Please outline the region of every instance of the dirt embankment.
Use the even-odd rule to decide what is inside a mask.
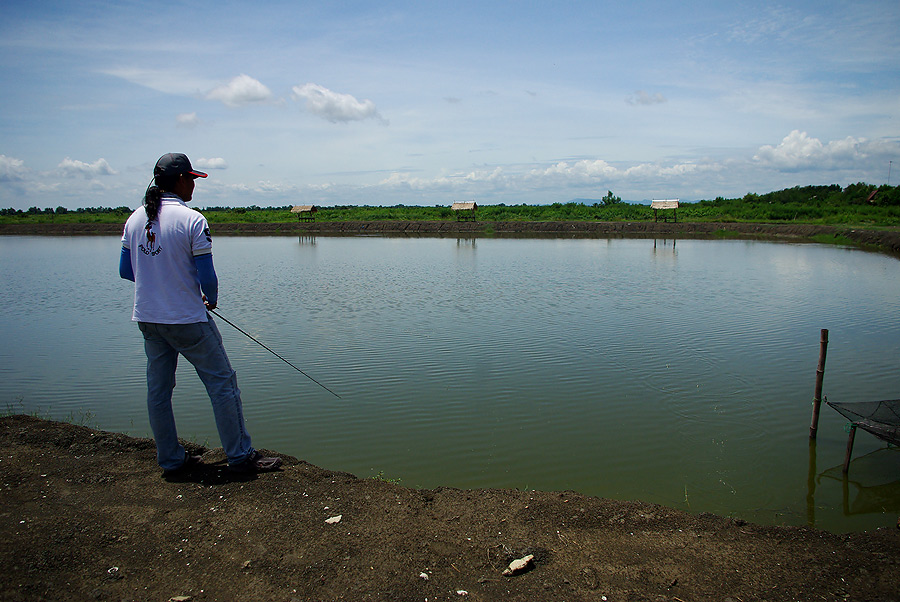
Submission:
[[[842,236],[857,244],[873,247],[893,254],[900,254],[900,230],[873,230],[802,224],[708,223],[557,221],[549,222],[490,222],[412,221],[396,220],[392,221],[364,221],[289,223],[219,223],[210,225],[215,235],[300,235],[347,236],[362,235],[476,237],[480,236],[515,237],[579,237],[706,238],[727,237],[769,240],[809,240],[818,235]],[[51,224],[0,224],[0,235],[90,235],[94,234],[119,235],[123,225],[115,224]]]
[[[221,450],[191,449],[204,455],[205,466],[179,480],[164,480],[155,462],[153,441],[22,416],[0,417],[0,600],[211,600],[324,601],[337,600],[670,601],[839,600],[900,601],[900,528],[839,536],[806,528],[761,526],[706,514],[696,516],[656,505],[592,498],[572,492],[537,492],[510,490],[408,489],[391,483],[330,471],[287,456],[282,471],[239,480],[223,470]],[[526,572],[510,577],[502,575],[510,560],[534,555]]]

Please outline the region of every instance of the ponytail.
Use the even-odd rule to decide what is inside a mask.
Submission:
[[[161,197],[162,193],[171,191],[174,187],[177,177],[173,178],[169,176],[155,176],[155,183],[149,186],[145,194],[143,205],[147,214],[149,224],[157,219],[161,205]]]
[[[161,203],[161,191],[159,187],[155,185],[151,185],[146,191],[144,199],[144,205],[148,220],[148,223],[155,221],[158,216]]]

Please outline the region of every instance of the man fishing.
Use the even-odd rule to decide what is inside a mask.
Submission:
[[[159,159],[154,169],[154,183],[146,191],[142,207],[134,211],[125,223],[119,269],[120,276],[135,283],[133,318],[142,333],[147,360],[148,408],[150,422],[157,448],[157,460],[167,477],[181,473],[202,462],[200,456],[191,456],[179,442],[172,407],[172,399],[178,355],[182,355],[193,365],[209,394],[221,443],[227,456],[229,470],[241,473],[251,473],[275,470],[283,463],[279,457],[264,457],[253,448],[245,427],[240,391],[217,327],[210,313],[217,306],[218,282],[212,259],[212,239],[206,218],[185,204],[191,201],[196,178],[206,178],[207,174],[193,169],[187,155],[170,152]]]

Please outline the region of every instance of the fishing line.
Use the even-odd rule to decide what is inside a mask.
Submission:
[[[231,326],[268,351],[321,387],[336,397],[342,399],[339,395],[321,383],[283,357],[226,318],[214,310],[207,310]]]

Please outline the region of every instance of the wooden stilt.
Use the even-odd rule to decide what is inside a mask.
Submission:
[[[828,329],[821,329],[820,350],[818,364],[816,372],[816,380],[813,407],[812,419],[809,434],[809,439],[815,439],[817,434],[818,421],[821,401],[822,397],[822,389],[828,341]]]
[[[852,451],[854,443],[857,426],[851,423],[850,428],[845,459],[842,471],[845,475],[849,470],[849,466],[851,459]]]

